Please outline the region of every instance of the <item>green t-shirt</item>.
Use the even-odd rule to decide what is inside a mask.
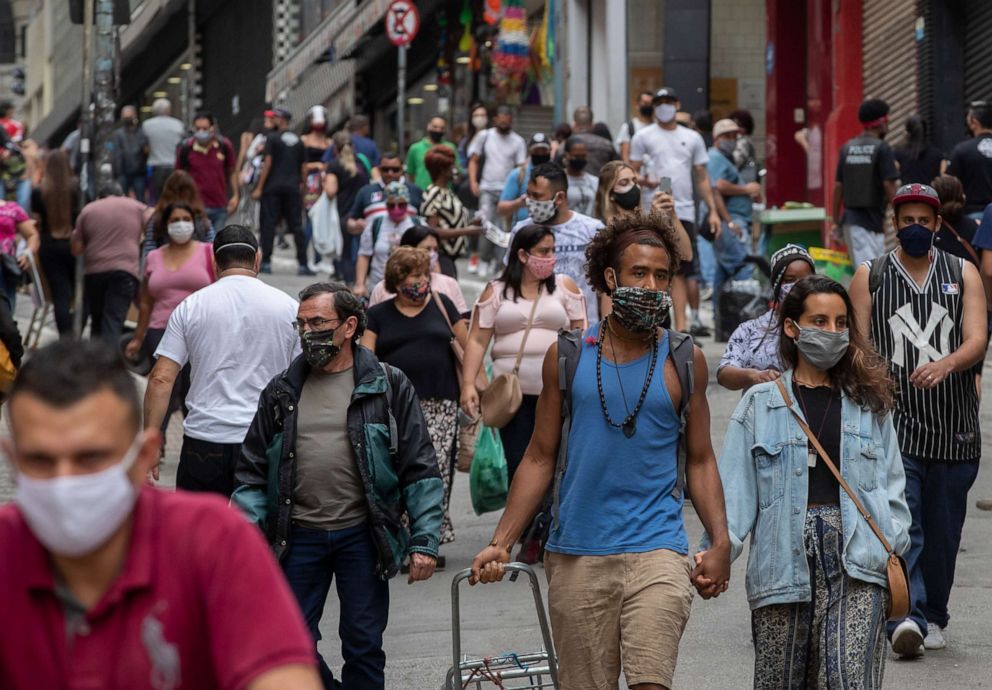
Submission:
[[[435,145],[428,137],[425,137],[410,146],[406,162],[406,171],[408,175],[413,178],[413,182],[422,189],[426,189],[432,182],[430,175],[425,166],[425,158],[428,151]],[[450,148],[455,153],[457,162],[457,148],[455,144],[445,140],[440,143]]]

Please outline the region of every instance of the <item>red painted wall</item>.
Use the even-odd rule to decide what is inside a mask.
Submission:
[[[806,196],[806,161],[804,152],[794,139],[794,133],[804,125],[795,121],[796,109],[805,108],[805,68],[806,46],[804,26],[806,13],[805,2],[794,0],[766,0],[767,23],[766,70],[766,187],[769,206],[778,205],[790,200],[804,200]]]

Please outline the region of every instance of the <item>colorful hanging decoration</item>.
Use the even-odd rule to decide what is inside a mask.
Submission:
[[[467,53],[471,52],[473,41],[471,29],[472,25],[473,14],[469,0],[463,0],[462,8],[459,17],[459,21],[463,27],[463,33],[459,41],[458,48],[459,52],[463,53]]]
[[[529,37],[527,33],[526,12],[522,0],[507,0],[503,4],[503,15],[501,19],[498,43],[492,55],[493,69],[492,79],[503,102],[518,102],[530,64]]]
[[[545,3],[545,9],[541,25],[535,32],[531,40],[530,48],[533,64],[533,69],[537,77],[548,76],[552,71],[555,54],[554,20],[553,11],[554,2],[550,1]]]
[[[490,25],[495,25],[500,20],[501,14],[501,0],[485,0],[485,5],[483,17],[485,22]]]

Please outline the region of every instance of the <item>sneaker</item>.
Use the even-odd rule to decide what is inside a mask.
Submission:
[[[705,286],[700,288],[700,302],[708,302],[712,299],[713,295],[713,289],[709,286]]]
[[[697,337],[707,337],[711,336],[711,331],[705,326],[700,322],[696,322],[691,325],[690,330],[690,335]]]
[[[924,639],[917,624],[909,618],[901,622],[895,629],[891,638],[892,651],[901,659],[914,659],[924,655]]]
[[[976,506],[979,510],[988,511],[992,511],[992,500],[988,499],[980,499],[976,501]]]
[[[473,255],[469,258],[468,267],[468,274],[477,274],[479,271],[479,259],[478,255]]]
[[[926,638],[924,640],[924,648],[928,650],[937,650],[946,648],[947,644],[943,634],[943,629],[938,625],[934,623],[928,622]]]
[[[269,262],[262,262],[260,266],[260,273],[265,274],[272,274],[271,263]]]
[[[316,272],[308,266],[298,266],[297,276],[317,276]]]

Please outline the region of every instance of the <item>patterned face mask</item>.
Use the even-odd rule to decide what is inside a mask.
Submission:
[[[547,200],[536,200],[529,197],[525,197],[525,204],[531,219],[534,223],[541,224],[548,222],[556,215],[557,209],[554,198]]]
[[[400,292],[407,298],[414,302],[418,302],[426,298],[430,293],[431,287],[429,282],[425,282],[421,283],[417,283],[413,285],[400,287]]]
[[[301,334],[301,345],[304,356],[311,367],[320,369],[326,367],[341,352],[341,346],[334,343],[333,339],[337,329],[321,331],[308,331]]]
[[[663,322],[664,318],[671,308],[671,297],[668,292],[659,290],[651,290],[639,287],[616,287],[611,294],[613,309],[611,316],[615,318],[619,325],[632,333],[649,333]]]

